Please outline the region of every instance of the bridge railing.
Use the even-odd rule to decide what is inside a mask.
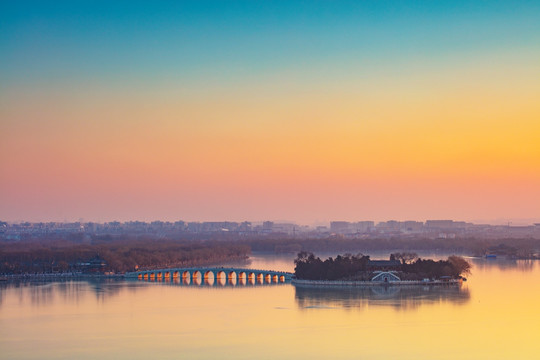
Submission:
[[[209,281],[208,273],[212,273],[213,281],[215,283],[219,281],[219,274],[225,272],[225,283],[241,282],[242,277],[244,282],[281,283],[289,282],[292,278],[293,274],[289,272],[260,269],[237,268],[229,267],[190,267],[188,268],[173,268],[146,270],[126,273],[125,277],[129,279],[135,279],[151,281],[156,281],[181,279],[190,283],[195,283],[197,278],[201,282]]]

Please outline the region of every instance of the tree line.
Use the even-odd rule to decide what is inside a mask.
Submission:
[[[96,240],[91,244],[78,244],[64,240],[54,241],[38,241],[10,244],[0,244],[0,273],[7,274],[40,273],[83,271],[88,268],[87,264],[99,258],[103,266],[99,268],[101,272],[111,272],[120,273],[142,269],[205,265],[247,258],[250,252],[249,246],[233,242],[199,241],[182,241],[166,239],[128,239],[109,241]]]
[[[298,279],[317,280],[342,280],[349,279],[366,281],[371,279],[374,275],[374,271],[383,270],[388,270],[387,265],[376,265],[370,262],[370,257],[362,254],[352,255],[351,254],[339,255],[335,258],[330,257],[324,260],[311,253],[303,251],[299,253],[294,261],[295,265],[295,275]],[[439,279],[443,277],[457,278],[470,272],[471,265],[464,259],[458,256],[451,256],[446,260],[435,261],[430,259],[421,259],[414,253],[395,253],[390,255],[390,260],[399,260],[398,264],[390,269],[399,274],[402,280],[420,280],[425,278],[434,279]]]
[[[298,279],[321,280],[335,280],[344,278],[352,275],[358,272],[367,270],[367,268],[369,261],[369,256],[365,256],[361,254],[353,255],[349,254],[339,255],[335,258],[330,257],[323,261],[312,253],[301,251],[303,252],[298,253],[297,257],[294,261],[295,267],[295,274]]]
[[[242,243],[249,245],[252,251],[259,251],[281,253],[297,253],[301,251],[314,252],[346,252],[355,253],[361,249],[361,251],[388,251],[397,250],[409,252],[418,251],[428,251],[467,254],[474,256],[482,256],[488,253],[501,253],[504,249],[504,255],[514,258],[530,259],[535,258],[534,254],[540,252],[540,239],[525,238],[521,239],[490,239],[468,238],[442,239],[414,238],[371,238],[367,239],[349,238],[331,238],[313,239],[268,237],[264,239],[256,238],[238,240]]]
[[[463,275],[470,273],[471,264],[464,259],[465,258],[453,255],[444,260],[435,261],[431,259],[424,259],[418,258],[412,262],[408,263],[402,263],[400,270],[408,280],[418,280],[426,278],[437,279],[444,277],[458,278]],[[412,274],[415,276],[407,276],[407,274]]]

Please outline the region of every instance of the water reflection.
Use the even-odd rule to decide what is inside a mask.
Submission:
[[[115,279],[61,280],[55,280],[54,282],[23,280],[3,283],[0,288],[0,308],[2,304],[3,294],[11,290],[19,300],[17,301],[21,304],[28,300],[34,306],[45,306],[50,305],[61,299],[66,303],[80,304],[90,292],[98,302],[103,302],[117,296],[124,290],[134,293],[140,290],[163,285],[196,288],[230,289],[235,288],[264,287],[290,285],[285,283],[268,282],[264,280],[256,279],[249,280],[244,278],[231,280],[226,278],[210,279],[197,278],[192,282],[179,279],[146,281]]]
[[[6,289],[7,289],[8,282],[6,281],[0,281],[0,306],[2,305],[3,299],[4,294]]]
[[[88,280],[80,280],[76,281],[70,280],[55,280],[54,282],[38,281],[20,281],[8,282],[3,285],[0,291],[0,300],[2,299],[2,293],[12,289],[22,304],[25,299],[29,299],[31,304],[35,306],[44,306],[49,305],[55,302],[57,296],[66,302],[79,304],[89,292],[93,294],[97,300],[101,302],[118,295],[124,289],[134,291],[146,285],[132,282],[127,282],[123,280],[107,279],[92,279]],[[0,304],[2,307],[2,300]]]
[[[216,288],[247,287],[254,287],[284,285],[288,283],[269,278],[248,278],[242,277],[238,278],[234,277],[233,278],[223,277],[214,278],[213,276],[205,277],[199,277],[194,277],[192,281],[190,278],[180,278],[145,280],[126,280],[129,282],[137,282],[180,286],[193,287],[212,287]]]
[[[485,269],[496,268],[500,270],[516,270],[524,272],[528,272],[533,271],[535,267],[539,260],[520,260],[501,258],[489,259],[491,258],[468,258],[467,260],[473,263],[475,268],[481,269]]]
[[[503,359],[518,358],[531,359],[538,355],[538,337],[540,285],[540,262],[530,271],[519,271],[519,261],[512,267],[502,270],[494,263],[483,264],[481,268],[474,266],[469,280],[460,287],[425,287],[317,288],[297,288],[290,284],[244,285],[226,285],[224,276],[216,276],[220,283],[212,285],[203,283],[186,285],[168,281],[140,281],[80,279],[76,281],[39,282],[35,281],[0,284],[0,359],[147,359],[158,358],[177,359],[246,359],[255,357],[269,359],[396,359]],[[289,261],[267,263],[262,256],[252,267],[288,270]]]
[[[443,302],[448,302],[461,305],[467,303],[470,299],[470,294],[466,285],[423,286],[414,285],[408,286],[384,286],[363,287],[342,287],[328,288],[295,286],[295,300],[300,309],[321,308],[362,308],[368,306],[389,306],[398,309],[413,309],[422,305]]]

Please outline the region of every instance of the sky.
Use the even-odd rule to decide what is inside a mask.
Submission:
[[[0,3],[0,221],[113,221],[142,220],[233,221],[288,220],[306,224],[335,220],[406,220],[451,219],[471,221],[499,221],[540,218],[540,1],[183,1],[159,2],[117,1],[22,1]]]

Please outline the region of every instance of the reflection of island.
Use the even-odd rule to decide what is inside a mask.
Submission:
[[[390,286],[354,287],[311,287],[295,286],[295,298],[298,305],[301,309],[323,307],[361,308],[367,306],[389,306],[401,309],[406,309],[415,308],[421,305],[443,302],[449,302],[457,304],[463,304],[469,301],[470,295],[468,288],[455,284],[457,285],[433,286],[420,286],[416,285],[406,286]]]

